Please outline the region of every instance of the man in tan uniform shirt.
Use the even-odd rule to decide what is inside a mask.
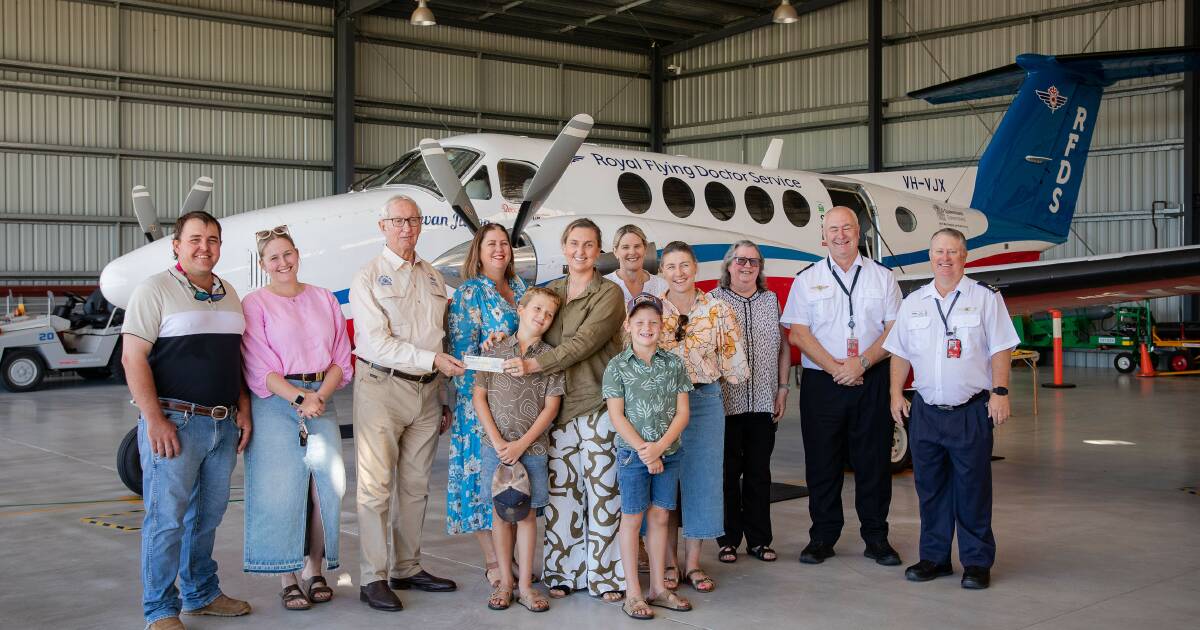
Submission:
[[[421,532],[428,498],[429,478],[439,435],[450,425],[438,373],[454,377],[464,372],[462,363],[443,351],[447,305],[446,285],[441,274],[416,254],[415,248],[421,229],[421,211],[412,199],[398,195],[388,200],[381,210],[379,226],[387,241],[383,252],[360,270],[350,286],[350,303],[354,321],[357,361],[355,378],[353,416],[357,464],[357,499],[361,554],[360,599],[373,608],[393,611],[403,609],[400,601],[390,589],[417,589],[428,591],[455,591],[455,582],[433,576],[423,570],[419,563]]]

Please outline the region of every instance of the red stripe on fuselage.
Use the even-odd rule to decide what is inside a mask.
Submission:
[[[1040,258],[1040,252],[1005,252],[986,257],[966,263],[966,267],[976,267],[1038,261]]]

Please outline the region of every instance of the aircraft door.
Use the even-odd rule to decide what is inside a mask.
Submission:
[[[882,256],[880,244],[880,235],[877,228],[879,224],[876,209],[864,187],[858,184],[828,180],[821,180],[827,191],[834,206],[844,206],[853,210],[858,217],[860,229],[859,251],[862,256],[879,261]]]

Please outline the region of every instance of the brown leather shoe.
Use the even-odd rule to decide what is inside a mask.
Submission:
[[[167,618],[159,619],[148,626],[148,630],[185,630],[185,627],[178,617],[169,617]]]
[[[399,599],[388,587],[387,581],[383,580],[377,580],[360,587],[360,600],[366,603],[370,607],[374,609],[386,611],[399,611],[404,609],[402,603]]]
[[[223,594],[221,594],[205,607],[188,611],[184,611],[184,614],[191,615],[207,615],[223,617],[233,617],[245,615],[251,613],[252,609],[249,603],[245,601],[234,599]]]

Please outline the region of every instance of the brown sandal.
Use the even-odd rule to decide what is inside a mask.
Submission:
[[[668,590],[675,590],[679,585],[679,572],[678,567],[673,566],[669,566],[664,568],[664,587]]]
[[[640,598],[628,597],[622,607],[623,612],[632,619],[639,620],[650,620],[654,618],[654,614],[645,600]]]
[[[312,604],[302,591],[298,585],[292,584],[284,588],[280,593],[283,607],[287,610],[292,611],[302,611],[311,609]],[[291,605],[297,602],[302,602],[302,605]]]
[[[513,593],[512,589],[508,589],[497,586],[490,595],[488,603],[488,608],[492,610],[507,610],[511,605],[512,597]]]
[[[499,586],[500,582],[499,570],[499,566],[498,562],[488,562],[485,567],[484,574],[485,579],[494,589]],[[488,576],[493,572],[497,573],[494,579]]]
[[[650,606],[655,606],[675,611],[685,612],[692,610],[692,606],[688,600],[680,596],[675,592],[671,590],[665,590],[647,601]]]
[[[329,586],[325,578],[321,575],[316,575],[304,581],[304,590],[309,600],[314,604],[324,603],[328,602],[333,598],[334,592]]]
[[[704,593],[712,592],[715,588],[715,582],[705,573],[703,569],[694,569],[686,573],[685,578],[696,591]],[[705,577],[697,578],[692,577],[697,574],[701,574]]]
[[[530,612],[539,613],[548,611],[550,607],[549,601],[537,589],[532,589],[528,592],[522,591],[517,601]]]

